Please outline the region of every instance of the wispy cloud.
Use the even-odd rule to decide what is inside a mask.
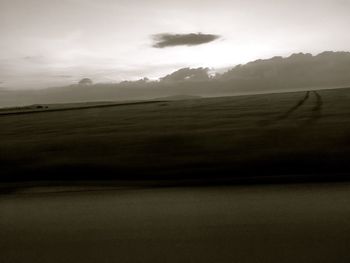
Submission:
[[[177,46],[194,46],[203,44],[211,42],[221,37],[219,35],[209,34],[196,33],[184,34],[177,34],[163,33],[161,34],[157,34],[152,36],[154,42],[153,47],[158,48],[163,48]]]
[[[68,79],[68,78],[72,78],[75,76],[69,75],[58,75],[55,77],[59,78]]]

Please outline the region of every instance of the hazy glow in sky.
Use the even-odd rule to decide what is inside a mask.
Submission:
[[[327,50],[348,51],[350,46],[350,37],[348,33],[350,22],[350,0],[219,0],[213,1],[203,0],[26,0],[0,0],[0,86],[12,88],[38,88],[75,83],[83,77],[89,77],[98,82],[108,82],[145,77],[156,78],[182,67],[210,67],[219,68],[231,66],[260,58],[267,58],[277,55],[287,56],[295,52],[307,52],[315,54]],[[220,35],[222,37],[206,44],[191,46],[176,46],[164,48],[155,48],[152,36],[163,33],[182,34],[198,33]]]

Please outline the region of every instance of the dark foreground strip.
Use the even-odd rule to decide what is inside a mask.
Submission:
[[[278,185],[301,184],[316,184],[343,183],[350,182],[350,177],[349,173],[336,173],[338,174],[306,175],[282,175],[260,176],[223,177],[211,178],[192,178],[186,179],[184,178],[176,179],[134,180],[115,180],[111,179],[99,180],[55,180],[49,181],[41,180],[9,182],[0,182],[0,195],[15,194],[54,194],[75,193],[90,192],[113,191],[134,190],[138,189],[153,188],[196,187],[230,186],[255,185]]]

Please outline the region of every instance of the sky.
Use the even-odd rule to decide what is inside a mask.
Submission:
[[[275,56],[288,56],[293,53],[300,52],[316,54],[327,50],[338,51],[350,51],[350,37],[348,33],[350,22],[350,0],[179,0],[175,1],[167,0],[0,0],[0,87],[15,89],[33,89],[73,84],[85,77],[91,78],[94,82],[118,82],[124,80],[134,80],[145,77],[155,79],[183,67],[205,67],[221,69],[259,59],[269,58]]]

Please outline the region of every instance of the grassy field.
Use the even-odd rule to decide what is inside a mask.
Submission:
[[[348,176],[350,169],[350,89],[326,90],[242,96],[171,101],[96,107],[86,107],[61,111],[46,111],[27,114],[0,115],[0,165],[2,181],[61,180],[87,180],[110,179],[120,180],[153,179],[176,180],[182,179],[257,178],[268,176],[288,176],[296,178],[331,176]]]
[[[289,180],[301,182],[324,179],[330,180],[347,179],[350,171],[350,89],[332,90],[156,102],[96,107],[92,104],[83,107],[68,105],[52,111],[45,109],[40,112],[0,115],[0,165],[1,173],[0,194],[0,262],[227,262],[349,262],[348,244],[350,240],[349,210],[350,182],[282,184]],[[212,185],[208,187],[198,187],[198,182],[215,183],[245,181],[251,182],[280,182],[280,184],[254,184]],[[193,181],[196,186],[180,187]],[[151,187],[167,184],[173,186],[177,187]]]

